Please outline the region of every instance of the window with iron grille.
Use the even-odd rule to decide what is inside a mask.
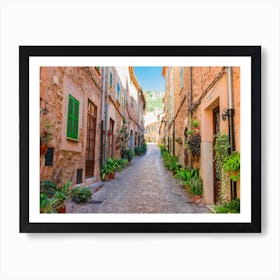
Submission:
[[[82,179],[83,169],[77,169],[76,184],[78,184],[82,183]]]
[[[47,151],[45,155],[45,166],[52,166],[53,164],[53,160],[54,148],[48,147]]]

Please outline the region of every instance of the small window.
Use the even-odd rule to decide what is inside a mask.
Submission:
[[[53,160],[54,148],[49,147],[47,150],[46,154],[45,155],[45,166],[52,166],[53,164]]]
[[[78,184],[82,183],[82,179],[83,169],[77,169],[76,184]]]
[[[110,72],[109,77],[109,84],[111,88],[113,84],[113,79],[112,72]]]
[[[67,137],[73,139],[78,139],[78,134],[79,116],[79,101],[73,97],[74,96],[69,95],[68,103],[68,107],[67,126]]]

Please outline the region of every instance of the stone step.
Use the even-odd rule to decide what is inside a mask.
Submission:
[[[88,186],[93,194],[100,190],[104,185],[105,185],[103,181],[99,181],[99,182],[94,183],[87,186],[87,188]]]
[[[95,183],[99,181],[98,180],[96,177],[90,177],[92,178],[88,178],[84,179],[84,183],[87,185],[90,185]]]

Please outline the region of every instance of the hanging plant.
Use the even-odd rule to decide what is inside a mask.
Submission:
[[[199,129],[199,121],[197,119],[193,119],[191,122],[192,129],[196,131],[200,130]]]
[[[182,144],[182,140],[181,137],[179,137],[174,140],[180,145]]]
[[[47,120],[44,125],[44,128],[41,134],[40,135],[40,155],[44,155],[46,152],[48,148],[48,144],[53,138],[53,129],[51,125]]]
[[[188,148],[192,155],[192,156],[196,157],[200,156],[200,151],[201,137],[199,133],[192,131],[188,131],[187,134],[188,135],[187,137],[186,144]]]

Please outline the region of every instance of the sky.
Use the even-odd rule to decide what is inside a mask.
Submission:
[[[157,67],[149,66],[147,67],[133,67],[135,75],[143,91],[158,91],[163,92],[164,90],[164,79],[162,75],[161,76],[162,71],[162,67]]]

